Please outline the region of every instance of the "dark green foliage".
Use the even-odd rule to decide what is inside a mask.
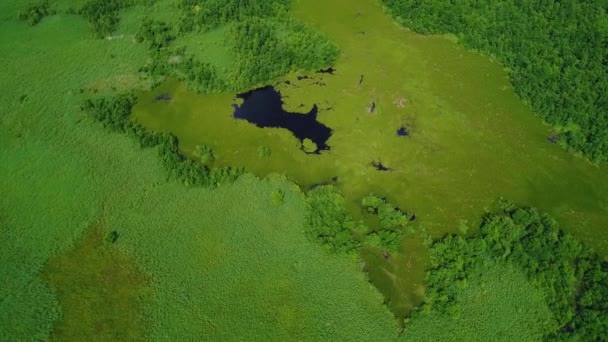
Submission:
[[[142,126],[129,118],[129,114],[136,101],[135,95],[130,94],[112,97],[86,100],[80,108],[90,115],[97,121],[101,122],[103,126],[111,130],[127,134],[137,139],[142,148],[158,146],[159,156],[169,173],[170,177],[183,181],[186,185],[199,186],[215,186],[236,180],[244,171],[239,168],[216,168],[210,169],[206,166],[185,157],[179,150],[178,141],[175,135],[167,133],[150,133]]]
[[[608,160],[608,67],[608,2],[601,0],[579,1],[553,1],[511,0],[498,2],[473,0],[453,1],[383,0],[395,17],[405,25],[423,33],[455,33],[465,45],[494,55],[509,68],[512,81],[518,94],[534,108],[542,118],[562,131],[561,142],[571,148],[582,152],[590,159],[597,162]]]
[[[142,25],[135,38],[139,42],[148,42],[151,49],[160,49],[169,45],[169,43],[175,39],[175,36],[172,31],[171,27],[164,22],[156,20],[151,20],[149,19],[144,21]]]
[[[275,0],[261,1],[239,0],[180,0],[178,4],[182,11],[182,19],[180,23],[180,31],[190,31],[196,29],[206,31],[234,21],[238,22],[250,17],[269,18],[284,15],[291,0]]]
[[[288,32],[280,36],[277,21],[271,21],[255,17],[251,17],[233,24],[226,34],[231,44],[231,50],[235,54],[237,63],[230,82],[236,89],[244,88],[264,82],[294,70],[311,70],[320,69],[333,64],[338,55],[337,47],[320,34],[310,30],[298,23],[288,20],[281,23],[282,29]]]
[[[218,74],[216,68],[207,63],[199,61],[188,55],[184,49],[180,49],[173,51],[165,50],[153,50],[151,61],[139,70],[143,72],[150,78],[157,79],[167,77],[174,77],[183,81],[187,81],[189,86],[198,92],[205,92],[205,93],[222,91],[228,89],[228,85]]]
[[[362,205],[368,212],[377,216],[379,221],[379,226],[367,234],[364,241],[367,244],[379,247],[393,252],[397,252],[402,238],[405,235],[409,220],[406,213],[389,203],[386,199],[370,194],[362,199]]]
[[[515,208],[511,205],[507,205],[502,213],[488,215],[483,221],[479,234],[468,239],[458,236],[447,236],[433,245],[431,250],[432,260],[432,268],[427,276],[427,310],[434,309],[457,315],[459,309],[453,306],[455,294],[459,287],[466,286],[467,280],[477,278],[479,274],[492,265],[505,263],[513,265],[522,270],[533,284],[543,290],[547,302],[560,328],[547,337],[552,340],[561,339],[595,340],[603,336],[608,336],[608,318],[605,314],[608,309],[608,263],[582,245],[570,235],[559,229],[555,221],[548,216],[533,209]]]
[[[116,29],[120,20],[119,16],[120,10],[132,5],[132,0],[88,0],[82,8],[77,12],[87,19],[94,33],[99,39],[112,34]]]
[[[307,215],[307,235],[311,238],[319,241],[324,245],[328,246],[332,251],[339,252],[350,252],[358,249],[362,245],[355,236],[359,232],[365,232],[366,229],[361,222],[356,222],[351,216],[346,209],[344,197],[335,190],[333,186],[322,186],[309,191],[307,202],[308,206]]]
[[[41,0],[37,2],[31,2],[26,5],[26,7],[21,10],[18,15],[19,20],[26,21],[30,25],[35,25],[41,21],[44,17],[55,14],[55,11],[51,9],[50,0]]]
[[[320,241],[325,245],[330,246],[333,251],[346,252],[357,250],[364,245],[376,247],[397,253],[402,239],[407,232],[408,220],[406,214],[382,198],[370,194],[362,200],[363,207],[367,209],[370,214],[377,215],[380,225],[371,229],[359,220],[355,220],[347,210],[344,197],[330,184],[313,189],[308,195],[308,209],[307,213],[308,231],[309,236]]]

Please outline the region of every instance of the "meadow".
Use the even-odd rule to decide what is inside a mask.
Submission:
[[[573,235],[605,255],[608,182],[605,165],[596,166],[546,141],[551,133],[516,96],[502,67],[484,56],[465,50],[445,36],[420,36],[398,26],[383,12],[380,2],[276,1],[272,7],[252,7],[249,13],[230,7],[217,22],[198,21],[199,1],[39,1],[33,6],[13,0],[0,2],[0,61],[3,65],[0,128],[0,275],[0,335],[2,340],[361,340],[478,339],[537,339],[554,327],[544,289],[518,264],[503,265],[477,278],[453,294],[463,310],[456,316],[422,305],[426,283],[433,285],[432,270],[425,274],[429,253],[436,258],[435,247],[417,237],[403,239],[398,253],[384,257],[385,247],[364,246],[355,253],[335,253],[310,237],[311,187],[338,177],[339,210],[374,229],[381,221],[365,213],[362,197],[373,192],[416,218],[412,227],[438,238],[448,232],[475,235],[485,212],[493,211],[500,195],[551,213]],[[248,172],[231,182],[192,184],[174,175],[161,158],[163,146],[142,147],[134,136],[106,127],[81,108],[86,101],[126,93],[138,94],[132,117],[152,131],[172,132],[177,136],[181,153],[198,161],[202,145],[214,152],[209,168],[242,167]],[[300,142],[282,129],[264,129],[230,118],[236,92],[267,84],[276,85],[290,111],[302,112],[318,104],[319,120],[334,130],[329,150],[318,155],[303,153]],[[232,18],[264,17],[265,10],[284,18],[269,26],[252,19],[250,29],[267,34],[278,31],[275,42],[287,41],[278,52],[267,46],[263,54],[279,64],[282,51],[294,56],[265,79],[256,74],[261,61],[248,65],[253,50],[226,50],[225,34],[242,34],[243,27],[231,27]],[[186,69],[176,66],[152,72],[145,67],[162,65],[165,51],[187,51],[196,67],[212,76],[190,79]],[[308,56],[306,41],[328,42]],[[393,169],[382,173],[369,164],[378,161]],[[332,62],[334,74],[314,72]],[[161,93],[170,93],[171,102],[154,101]],[[238,78],[231,67],[237,65],[248,78]],[[406,138],[395,133],[403,126],[411,133]],[[373,114],[367,112],[371,102],[377,103]],[[210,9],[223,3],[209,0]],[[547,325],[529,325],[543,320]]]

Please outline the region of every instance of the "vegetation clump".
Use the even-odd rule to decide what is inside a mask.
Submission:
[[[88,0],[80,10],[76,11],[88,21],[94,34],[99,38],[103,38],[112,34],[116,29],[120,20],[119,14],[121,10],[132,5],[133,0]]]
[[[143,23],[141,27],[135,37],[138,42],[148,42],[151,49],[160,49],[168,46],[175,38],[175,36],[172,31],[172,28],[164,22],[156,20],[147,19]]]
[[[501,213],[487,215],[483,221],[479,234],[468,238],[452,235],[435,242],[431,249],[432,267],[428,272],[425,311],[436,310],[447,313],[453,317],[457,317],[461,311],[456,297],[459,289],[467,287],[469,281],[479,279],[486,270],[497,265],[509,265],[522,271],[531,283],[543,291],[546,302],[556,322],[547,333],[547,338],[551,340],[594,340],[599,336],[608,336],[608,318],[605,314],[608,309],[608,263],[571,236],[558,228],[556,222],[549,216],[531,208],[518,208],[504,201]]]
[[[364,240],[367,245],[379,247],[392,252],[397,252],[402,238],[405,234],[408,227],[409,221],[407,214],[400,209],[395,207],[384,199],[373,194],[370,194],[362,199],[362,205],[368,212],[377,216],[379,221],[379,227],[371,231],[366,235]]]
[[[215,156],[212,149],[208,146],[197,146],[195,152],[195,153],[199,160],[202,165],[209,165],[215,160]]]
[[[37,2],[31,2],[26,5],[21,11],[20,9],[18,16],[19,20],[27,22],[31,26],[35,25],[41,21],[44,17],[55,14],[55,11],[51,7],[50,0],[41,0]]]
[[[261,146],[259,147],[258,148],[258,155],[261,157],[265,158],[270,157],[272,153],[270,148],[266,146]]]
[[[370,228],[363,221],[354,219],[347,209],[344,197],[331,185],[326,185],[314,189],[308,193],[307,232],[310,237],[330,247],[333,252],[349,252],[358,250],[363,246],[371,246],[380,248],[384,250],[397,253],[402,239],[409,231],[407,215],[384,199],[372,194],[368,195],[362,199],[362,205],[369,213],[378,216],[379,226]]]
[[[439,1],[383,0],[391,13],[403,24],[421,33],[455,33],[465,45],[493,55],[509,68],[512,82],[518,95],[528,102],[541,117],[560,131],[559,138],[563,145],[581,152],[592,161],[599,162],[608,160],[608,102],[605,95],[608,91],[608,68],[605,63],[608,58],[608,23],[606,16],[608,9],[604,0],[555,2],[551,1],[503,1],[498,4],[487,1],[466,0],[462,1]]]
[[[270,18],[286,14],[290,0],[251,1],[243,0],[180,0],[177,5],[182,11],[182,17],[180,23],[180,31],[185,32],[196,30],[206,31],[231,22],[239,22],[251,17]]]

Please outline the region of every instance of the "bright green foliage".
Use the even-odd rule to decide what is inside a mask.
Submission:
[[[328,245],[334,251],[355,251],[364,245],[376,247],[396,253],[399,248],[401,240],[407,231],[408,220],[406,214],[388,202],[384,199],[371,194],[363,198],[362,205],[372,214],[378,216],[379,226],[371,229],[359,220],[355,220],[347,210],[344,197],[332,186],[328,185],[315,188],[308,195],[308,232],[309,236],[320,241],[323,245]]]
[[[265,146],[261,146],[259,147],[258,148],[258,155],[261,157],[270,157],[271,155],[271,150],[269,147]]]
[[[378,217],[379,226],[367,234],[364,240],[366,244],[382,248],[393,252],[397,252],[402,238],[405,235],[409,220],[406,213],[395,207],[384,199],[373,194],[369,194],[363,198],[361,202],[364,209]]]
[[[470,0],[451,1],[383,0],[391,12],[402,24],[424,33],[455,33],[465,45],[494,55],[510,69],[510,76],[517,92],[524,100],[529,102],[541,117],[561,131],[560,137],[562,142],[571,148],[582,152],[590,159],[597,162],[608,160],[608,99],[608,68],[605,63],[608,58],[608,2],[602,0],[582,1],[520,1],[512,0],[499,2]]]
[[[182,11],[182,18],[180,27],[180,31],[190,31],[196,29],[205,31],[232,22],[239,22],[251,17],[257,17],[265,19],[285,15],[290,0],[274,0],[260,1],[238,0],[179,0],[178,5]]]
[[[180,49],[175,51],[164,50],[160,51],[153,49],[151,61],[140,69],[143,72],[151,79],[156,80],[166,77],[174,77],[180,80],[188,82],[189,86],[198,92],[215,92],[228,89],[225,81],[219,77],[218,73],[215,67],[207,63],[199,61],[188,55],[184,49]]]
[[[333,186],[321,186],[309,192],[307,201],[308,205],[307,214],[307,235],[311,238],[320,242],[324,245],[329,247],[332,251],[341,252],[351,252],[361,247],[360,241],[356,238],[356,234],[367,231],[364,225],[360,222],[355,221],[346,209],[344,197],[335,190]]]
[[[144,21],[140,29],[135,37],[138,42],[148,42],[151,49],[159,49],[165,47],[169,45],[171,41],[175,39],[175,36],[172,32],[172,28],[164,22],[156,20],[151,20],[149,19]]]
[[[307,153],[313,153],[317,151],[318,149],[318,148],[314,141],[310,140],[312,139],[305,138],[302,142],[302,149]]]
[[[19,20],[28,22],[29,25],[35,25],[41,21],[44,17],[55,14],[55,11],[51,7],[49,0],[40,0],[37,2],[30,2],[19,12],[18,16]]]
[[[323,36],[290,19],[275,21],[252,17],[232,24],[226,34],[237,61],[230,83],[237,89],[245,88],[268,81],[294,70],[317,70],[333,64],[338,56],[338,48]]]
[[[208,146],[197,146],[195,153],[199,159],[199,162],[203,165],[207,166],[211,164],[215,159],[215,157],[212,149]]]
[[[272,191],[271,196],[272,203],[277,206],[278,206],[284,203],[284,199],[285,195],[283,191],[279,189],[276,189]]]
[[[487,269],[495,267],[496,263],[510,265],[522,271],[533,285],[543,291],[547,304],[555,319],[555,326],[545,333],[553,339],[567,339],[592,340],[608,334],[608,318],[604,314],[608,308],[608,265],[598,256],[587,249],[570,235],[557,228],[555,221],[548,216],[533,209],[516,208],[507,203],[502,214],[489,215],[484,219],[479,234],[467,239],[457,236],[448,236],[434,244],[431,250],[432,260],[432,268],[427,275],[427,302],[425,311],[437,310],[450,315],[459,315],[458,298],[459,289],[466,286],[466,282],[479,278]]]
[[[88,0],[82,8],[77,13],[86,18],[89,23],[94,34],[99,38],[103,38],[113,33],[116,29],[120,20],[119,15],[121,10],[131,5],[133,1],[131,0]]]

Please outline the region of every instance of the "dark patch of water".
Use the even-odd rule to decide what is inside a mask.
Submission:
[[[338,176],[335,176],[328,180],[317,183],[314,183],[309,186],[307,190],[311,190],[317,187],[329,185],[337,185],[338,183]]]
[[[297,80],[299,81],[307,79],[311,78],[308,76],[303,75],[305,76],[297,76]]]
[[[329,74],[334,75],[335,71],[336,70],[332,67],[330,67],[326,69],[322,69],[318,71],[316,72],[318,73],[325,73]]]
[[[364,79],[364,75],[362,75],[364,74],[360,75],[359,85],[361,85],[363,83]]]
[[[368,112],[370,113],[374,113],[376,108],[376,104],[375,101],[372,101],[372,103],[370,107],[368,108]]]
[[[288,85],[291,85],[291,82],[288,80],[287,79],[284,83]]]
[[[406,127],[402,127],[397,130],[397,135],[400,136],[409,136],[410,134]]]
[[[237,119],[243,119],[262,128],[268,127],[283,128],[288,130],[302,142],[306,139],[311,139],[316,145],[318,149],[312,153],[318,153],[322,150],[330,150],[327,141],[333,132],[330,128],[317,121],[318,108],[316,103],[308,113],[293,113],[285,111],[282,106],[283,102],[280,93],[271,86],[267,86],[237,95],[237,98],[243,99],[243,103],[239,106],[233,103],[234,110],[233,117]]]
[[[108,237],[109,241],[112,243],[116,243],[120,235],[116,230],[112,230],[114,231],[111,231]]]
[[[550,143],[555,144],[559,141],[560,135],[559,133],[553,133],[552,135],[547,138],[547,139]]]
[[[380,162],[375,162],[375,161],[370,164],[377,170],[380,171],[391,171],[391,168],[389,168],[385,166]]]
[[[155,101],[169,101],[171,100],[171,96],[167,93],[162,93],[155,97]]]

